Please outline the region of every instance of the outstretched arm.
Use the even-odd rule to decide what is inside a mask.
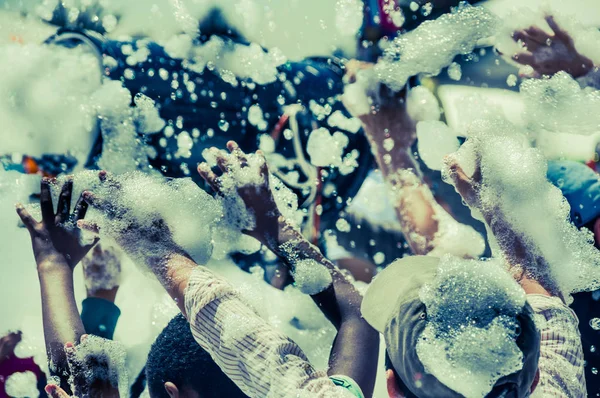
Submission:
[[[481,169],[477,162],[474,174],[469,178],[453,157],[446,157],[446,164],[448,174],[452,180],[457,191],[470,207],[479,211],[495,236],[502,238],[497,240],[503,255],[517,281],[527,294],[539,294],[551,296],[553,290],[551,286],[544,286],[539,280],[529,277],[524,271],[514,272],[515,268],[519,267],[525,264],[533,264],[543,260],[532,255],[521,237],[508,222],[506,216],[500,208],[483,206],[480,200],[480,193],[482,181]]]
[[[67,380],[70,373],[63,347],[68,342],[78,342],[85,331],[76,304],[73,287],[73,269],[94,244],[82,245],[79,241],[79,236],[73,224],[85,215],[87,204],[80,199],[77,204],[73,213],[69,213],[73,183],[68,179],[62,188],[57,207],[58,212],[54,213],[50,188],[50,180],[44,178],[41,183],[41,194],[40,203],[43,219],[38,223],[21,204],[17,205],[17,212],[30,234],[37,267],[41,291],[44,333],[50,368],[53,373],[61,378],[61,386],[69,390]]]
[[[120,244],[126,253],[133,254],[139,259],[141,255],[146,266],[154,273],[188,319],[195,339],[206,350],[229,377],[249,396],[266,396],[271,391],[274,396],[292,396],[309,392],[317,396],[328,396],[353,397],[350,392],[333,384],[324,373],[314,369],[300,348],[292,341],[263,320],[229,283],[206,268],[198,265],[173,241],[167,225],[160,222],[162,230],[148,233],[143,221],[151,215],[143,215],[143,209],[132,212],[124,208],[115,209],[121,202],[115,197],[100,197],[86,191],[83,196],[88,203],[102,213],[109,221],[123,212],[138,214],[139,219],[131,220],[126,230],[111,231],[116,242]],[[78,226],[97,232],[98,226],[91,222],[79,221]],[[139,251],[137,247],[149,245],[155,249],[150,252]],[[105,183],[112,179],[104,174],[101,180]],[[151,217],[156,220],[156,213]]]
[[[344,96],[348,110],[363,122],[363,127],[378,165],[384,177],[403,234],[413,254],[424,255],[437,248],[440,254],[449,253],[460,256],[473,257],[480,255],[484,248],[483,239],[472,229],[459,223],[437,203],[429,187],[423,181],[418,164],[412,154],[411,148],[416,139],[415,123],[410,117],[407,111],[405,95],[401,93],[394,93],[382,85],[378,93],[365,92],[372,104],[371,112],[363,113],[351,104],[351,100]],[[461,231],[474,240],[473,249],[469,254],[449,244],[444,245],[445,231]],[[350,76],[350,81],[355,77]]]
[[[356,381],[366,395],[371,396],[374,387],[379,341],[378,333],[365,322],[360,313],[361,296],[351,283],[330,260],[324,257],[318,248],[310,243],[300,232],[289,225],[277,207],[270,188],[268,167],[263,155],[259,152],[253,156],[259,158],[261,183],[249,186],[240,186],[237,191],[248,209],[256,217],[256,228],[245,232],[255,238],[272,251],[294,272],[298,264],[305,261],[314,262],[325,268],[330,273],[332,282],[329,287],[318,293],[310,292],[312,298],[338,331],[331,353],[328,374],[333,375],[345,375]],[[242,152],[235,142],[228,142],[230,154],[220,151],[215,153],[217,163],[224,174],[248,166],[248,156]],[[223,194],[219,178],[212,172],[207,164],[201,164],[198,169],[200,174],[217,193]]]

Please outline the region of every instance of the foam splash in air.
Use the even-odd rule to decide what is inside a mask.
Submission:
[[[520,84],[520,92],[525,104],[525,110],[524,115],[529,128],[536,130],[542,130],[550,132],[588,135],[600,132],[600,91],[588,87],[582,89],[572,77],[565,72],[559,72],[550,78],[534,79],[529,79]]]
[[[456,151],[460,145],[455,133],[444,123],[439,121],[423,121],[418,123],[416,128],[417,132],[419,156],[428,167],[433,170],[441,170],[443,166],[443,157]]]
[[[341,166],[343,161],[342,158],[344,151],[349,142],[348,138],[344,133],[337,131],[331,134],[329,130],[323,127],[321,127],[311,132],[307,144],[307,151],[310,157],[311,163],[316,166],[323,167],[331,166],[336,167]]]
[[[376,64],[375,71],[379,80],[395,91],[399,91],[403,88],[410,77],[420,74],[437,75],[443,68],[451,63],[456,55],[470,53],[477,45],[479,41],[494,35],[499,23],[495,16],[483,8],[466,5],[461,5],[451,13],[445,14],[434,20],[424,22],[417,28],[409,33],[398,36],[385,51],[382,60]]]

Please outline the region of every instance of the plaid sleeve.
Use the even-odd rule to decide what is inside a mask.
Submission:
[[[585,397],[587,393],[584,372],[584,363],[581,339],[578,328],[578,320],[574,312],[558,298],[541,295],[528,295],[527,299],[536,314],[536,324],[541,333],[539,366],[540,380],[533,397],[563,397],[576,398]]]
[[[198,267],[191,275],[185,295],[185,306],[192,333],[195,339],[210,355],[228,377],[249,397],[308,397],[323,398],[327,397],[356,398],[354,394],[346,388],[335,385],[327,376],[325,372],[314,369],[298,345],[261,318],[240,296],[230,284],[204,267]]]

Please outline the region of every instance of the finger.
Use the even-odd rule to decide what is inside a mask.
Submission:
[[[114,188],[119,189],[121,188],[121,185],[117,179],[110,173],[106,171],[102,170],[103,171],[100,171],[98,175],[100,182]]]
[[[64,347],[64,350],[66,357],[70,373],[73,378],[72,384],[74,385],[74,393],[79,396],[85,396],[87,392],[87,385],[85,381],[86,373],[85,365],[82,360],[78,357],[77,353],[77,349],[73,343],[67,342]]]
[[[551,38],[550,37],[547,33],[538,27],[536,26],[532,26],[532,27],[525,29],[525,31],[529,36],[531,39],[535,41],[541,45],[548,45],[547,40]]]
[[[78,220],[77,223],[78,228],[97,234],[100,232],[100,228],[97,223],[89,221],[82,220]]]
[[[77,357],[76,348],[73,343],[67,342],[64,346],[64,350],[69,368],[71,373],[74,377],[78,376],[82,370],[82,365],[81,361]]]
[[[33,233],[35,229],[38,225],[39,224],[24,207],[22,204],[18,203],[16,206],[16,210],[21,220],[30,233]]]
[[[211,187],[216,193],[221,193],[220,186],[218,182],[219,181],[217,176],[211,169],[208,164],[203,162],[199,164],[197,170],[199,174]]]
[[[240,148],[238,144],[234,141],[230,141],[227,143],[227,147],[231,153],[232,154],[237,157],[237,158],[240,162],[241,167],[246,167],[248,164],[247,160],[246,155]]]
[[[517,31],[513,33],[513,40],[521,44],[530,51],[533,51],[540,47],[540,43],[539,43],[531,37],[524,31]]]
[[[217,154],[216,152],[216,158],[217,166],[221,169],[223,173],[227,173],[228,172],[230,167],[231,167],[231,163],[228,157],[224,152],[220,151],[219,150]]]
[[[70,213],[71,199],[72,194],[73,182],[72,177],[68,177],[67,181],[63,185],[59,198],[57,206],[57,210],[55,219],[55,223],[58,224],[65,222],[68,218]]]
[[[553,31],[555,36],[556,37],[562,39],[566,39],[570,40],[570,35],[559,26],[555,20],[553,16],[546,16],[545,20]]]
[[[70,398],[69,396],[63,389],[56,385],[52,384],[48,384],[45,388],[45,392],[47,393],[50,398]]]
[[[522,78],[541,78],[542,74],[537,71],[530,66],[529,65],[525,65],[520,68],[518,72],[518,76]]]
[[[517,30],[519,31],[514,31],[512,35],[512,39],[516,42],[522,41],[524,45],[528,40],[528,35],[522,30]]]
[[[266,159],[262,151],[258,150],[256,154],[260,159],[262,163],[261,162],[260,169],[260,173],[266,180],[267,185],[269,183],[268,178],[269,173],[267,164]]]
[[[72,217],[73,221],[77,222],[77,221],[85,218],[89,206],[88,204],[85,200],[82,194],[78,200],[75,206],[75,208]]]
[[[84,246],[84,250],[87,251],[88,251],[95,247],[94,246],[98,247],[97,244],[100,240],[100,238],[99,236],[95,236],[91,244],[85,245]],[[94,233],[99,233],[100,228],[96,225],[92,228],[96,229]]]
[[[532,53],[528,52],[522,52],[514,55],[512,57],[513,60],[523,65],[527,65],[531,66],[535,68],[536,64],[535,59]]]
[[[102,211],[106,210],[107,205],[106,201],[100,198],[91,192],[87,191],[82,192],[82,196],[85,202],[89,205],[93,207]]]
[[[50,226],[54,225],[54,214],[50,184],[50,180],[44,177],[41,182],[41,187],[40,202],[42,217],[42,221],[45,225]]]

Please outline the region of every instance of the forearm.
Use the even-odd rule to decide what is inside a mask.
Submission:
[[[360,302],[345,306],[339,318],[332,320],[338,331],[331,350],[328,375],[345,375],[357,382],[367,398],[372,395],[375,381],[379,349],[379,335],[362,317],[360,313]],[[311,258],[329,269],[332,274],[333,282],[330,288],[316,295],[312,296],[317,305],[321,306],[326,314],[338,313],[335,308],[327,308],[340,299],[344,300],[343,289],[354,289],[333,263],[323,256],[319,249],[306,240],[301,233],[288,226],[281,219],[279,236],[270,244],[271,248],[288,266],[293,267],[293,262]],[[359,301],[361,297],[357,291],[356,296]]]
[[[146,260],[149,266],[153,271],[161,284],[176,303],[183,315],[187,317],[185,305],[185,293],[192,271],[198,266],[187,253],[180,249],[174,248],[173,250],[165,252],[163,255],[155,256]]]
[[[340,327],[333,344],[329,360],[329,364],[328,375],[344,375],[350,377],[360,386],[362,391],[367,398],[372,396],[376,378],[379,348],[379,333],[369,326],[363,318],[357,318],[343,322]]]
[[[494,236],[512,274],[527,294],[540,294],[552,296],[555,290],[551,285],[548,275],[545,275],[547,271],[544,261],[533,254],[524,241],[522,236],[513,229],[500,209],[496,208],[482,211],[483,216]]]
[[[378,119],[387,119],[384,117],[362,117],[365,132],[369,140],[373,154],[387,184],[401,229],[411,249],[414,254],[427,254],[433,247],[433,242],[439,229],[438,220],[435,216],[437,207],[429,187],[423,183],[421,174],[418,164],[411,153],[411,144],[414,139],[414,124],[410,119],[402,120],[395,124],[386,124]]]
[[[38,272],[40,284],[45,342],[49,361],[49,366],[54,375],[61,377],[61,387],[69,389],[67,379],[70,374],[63,346],[68,342],[78,344],[81,337],[85,332],[76,304],[73,286],[73,273],[67,264],[58,264],[65,260],[55,259],[54,261],[48,260],[38,266]]]

